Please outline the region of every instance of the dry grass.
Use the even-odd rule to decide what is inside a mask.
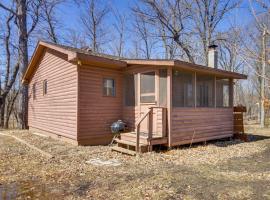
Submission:
[[[16,136],[55,156],[53,159],[47,159],[37,152],[9,137],[0,136],[0,199],[8,198],[27,199],[270,199],[270,129],[259,129],[255,127],[249,127],[249,132],[255,135],[252,142],[244,143],[237,141],[212,142],[205,146],[201,144],[195,145],[191,148],[183,147],[160,153],[146,153],[139,157],[132,157],[113,152],[107,146],[85,147],[78,147],[49,138],[45,138],[21,131],[12,131],[4,132]],[[104,160],[117,160],[122,164],[116,167],[110,166],[97,166],[85,163],[85,161],[98,158]]]

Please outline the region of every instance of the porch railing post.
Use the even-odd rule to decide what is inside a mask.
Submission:
[[[150,110],[148,118],[148,122],[149,130],[147,131],[149,131],[148,135],[148,139],[152,139],[153,127],[153,108],[149,108]]]
[[[136,138],[136,152],[139,153],[140,151],[139,147],[140,141],[140,125],[139,123],[137,127]]]

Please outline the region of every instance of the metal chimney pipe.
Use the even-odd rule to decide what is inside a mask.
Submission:
[[[217,69],[218,67],[218,53],[217,48],[218,46],[214,44],[213,44],[209,46],[208,49],[208,67],[215,68]]]

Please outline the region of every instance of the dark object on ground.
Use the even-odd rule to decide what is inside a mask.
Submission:
[[[122,120],[118,120],[118,121],[113,123],[111,126],[111,131],[113,134],[117,134],[124,131],[126,126],[126,125]]]

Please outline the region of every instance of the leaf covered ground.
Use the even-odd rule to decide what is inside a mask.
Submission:
[[[112,152],[109,146],[80,147],[50,138],[46,138],[23,131],[1,131],[1,133],[9,134],[20,138],[54,156],[51,160],[47,158],[11,137],[0,135],[0,199],[137,199],[259,199],[270,199],[270,129],[263,129],[253,126],[248,128],[252,142],[244,143],[238,140],[210,142],[206,145],[198,144],[191,146],[184,146],[167,151],[150,153],[146,153],[140,156],[134,157]],[[113,162],[118,164],[114,166],[107,164],[101,165],[91,164],[91,160],[107,163]]]

